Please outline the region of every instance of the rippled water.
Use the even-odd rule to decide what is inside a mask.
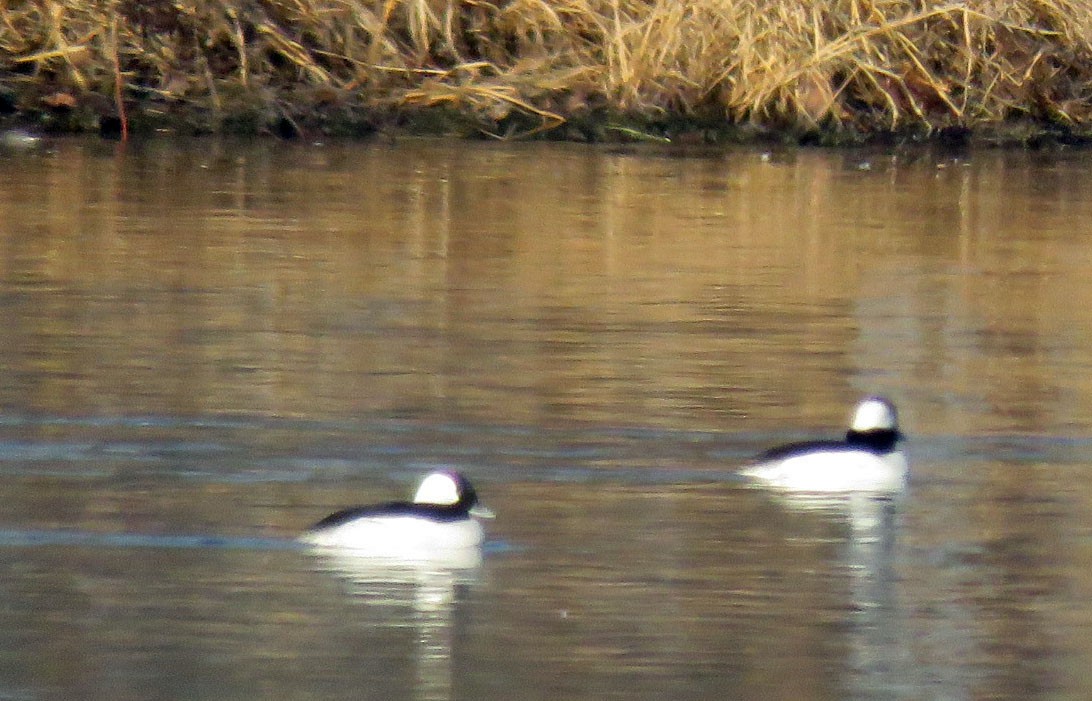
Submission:
[[[709,699],[1087,699],[1092,661],[1092,488],[1084,478],[1092,448],[1092,288],[1085,275],[1092,252],[1092,182],[1085,153],[687,152],[560,145],[159,142],[125,145],[59,140],[36,152],[0,154],[0,586],[0,699]],[[419,474],[439,464],[463,469],[495,513],[481,564],[398,571],[318,557],[293,545],[292,536],[323,515],[348,504],[407,496]],[[873,391],[894,398],[910,438],[912,489],[893,503],[794,501],[745,486],[735,471],[750,454],[781,441],[839,434],[855,399]]]

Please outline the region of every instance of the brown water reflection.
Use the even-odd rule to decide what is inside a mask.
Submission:
[[[0,155],[0,487],[0,586],[10,605],[0,611],[0,698],[924,698],[1087,698],[1092,648],[1092,577],[1088,572],[1092,493],[1081,478],[1092,442],[1086,233],[1092,229],[1092,183],[1085,154],[628,151],[569,145],[171,143],[119,145],[61,140],[38,152]],[[283,547],[285,537],[346,502],[401,497],[421,470],[452,463],[471,475],[498,516],[480,569],[410,576],[349,572]],[[733,471],[751,451],[800,435],[837,434],[852,402],[865,391],[892,395],[911,436],[913,490],[888,510],[855,503],[819,509],[743,488]]]
[[[63,142],[46,155],[8,158],[18,182],[0,192],[4,255],[6,365],[13,370],[0,393],[4,406],[50,411],[242,412],[297,416],[387,414],[527,422],[587,420],[721,429],[745,415],[753,426],[776,420],[788,404],[807,426],[829,420],[831,406],[866,388],[945,397],[933,405],[906,407],[915,426],[1009,431],[1054,428],[1089,416],[1083,357],[1089,334],[1084,235],[1089,205],[1079,159],[1044,163],[1024,154],[982,154],[965,161],[798,153],[767,161],[747,152],[706,159],[644,158],[572,146],[496,148],[430,144],[387,147],[151,144],[112,153],[109,146]],[[983,402],[996,412],[966,411]]]

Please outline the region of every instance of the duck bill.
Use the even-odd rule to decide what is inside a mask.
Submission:
[[[476,504],[467,512],[472,516],[480,518],[489,519],[495,518],[495,515],[493,511],[481,504]]]

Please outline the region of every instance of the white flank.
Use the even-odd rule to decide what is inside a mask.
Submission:
[[[740,473],[772,487],[803,492],[843,492],[858,491],[881,492],[896,492],[905,488],[907,479],[907,462],[904,454],[899,451],[879,455],[866,451],[847,448],[800,455],[763,463],[745,469]]]
[[[331,527],[305,533],[300,538],[302,542],[321,547],[351,550],[355,556],[397,559],[409,561],[429,560],[444,556],[447,551],[474,548],[480,545],[484,531],[478,522],[470,518],[447,522],[439,522],[408,515],[356,519]]]

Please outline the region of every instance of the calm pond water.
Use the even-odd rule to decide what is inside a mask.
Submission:
[[[1092,155],[1079,153],[687,152],[560,145],[159,142],[126,145],[62,139],[0,160],[0,700],[299,699],[1089,699],[1092,690],[1092,425]],[[420,571],[376,571],[294,548],[291,537],[339,506],[407,496],[419,474],[441,464],[464,470],[495,513],[482,563]],[[736,471],[753,452],[790,439],[840,435],[853,403],[866,392],[892,396],[910,437],[912,488],[896,502],[805,503],[747,487]]]

